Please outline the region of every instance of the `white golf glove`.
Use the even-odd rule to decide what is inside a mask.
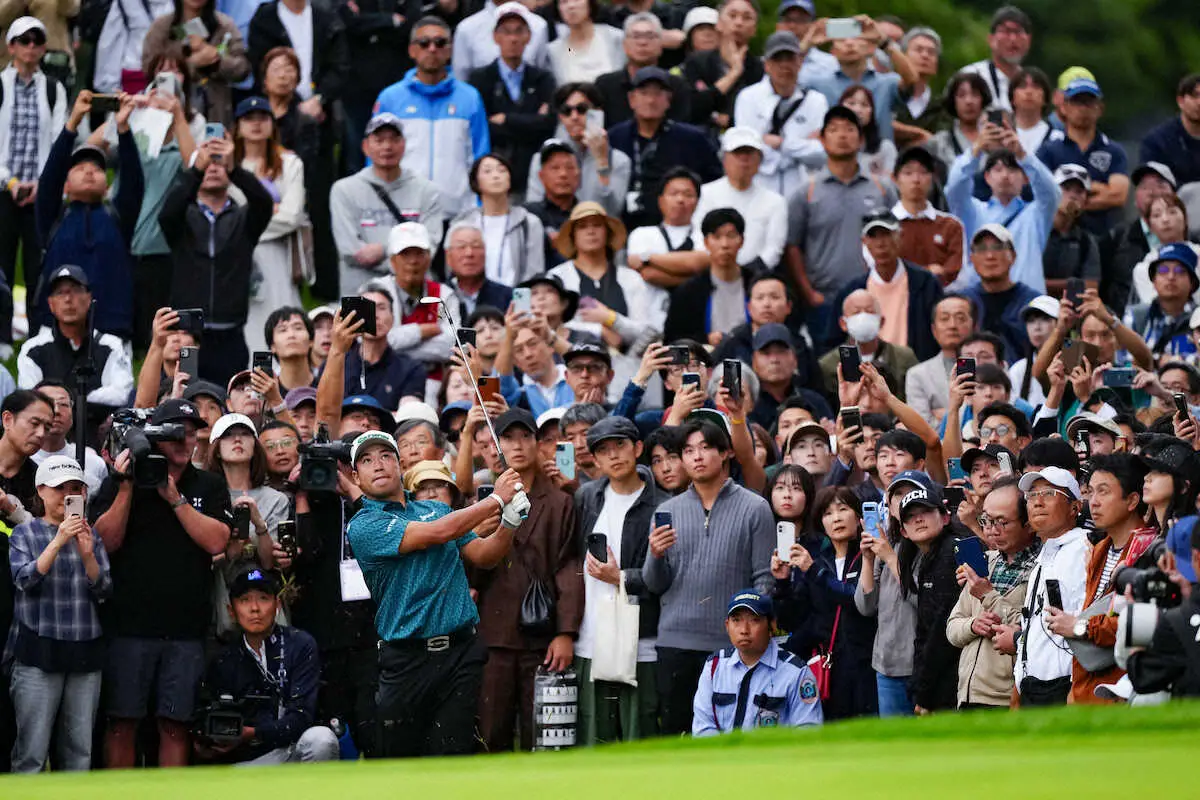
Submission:
[[[531,505],[525,491],[518,491],[510,502],[503,509],[501,522],[503,526],[512,529],[518,528],[527,517]]]

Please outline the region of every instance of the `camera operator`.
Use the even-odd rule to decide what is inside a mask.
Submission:
[[[172,398],[156,408],[149,418],[152,425],[181,423],[184,433],[182,441],[160,441],[153,447],[165,460],[167,477],[159,487],[136,487],[131,477],[135,462],[128,447],[118,452],[115,474],[106,479],[90,510],[96,530],[111,557],[114,592],[106,610],[105,628],[110,640],[105,678],[108,722],[106,748],[108,767],[134,767],[137,727],[153,694],[159,737],[159,766],[184,766],[188,758],[188,729],[203,663],[203,641],[212,618],[212,556],[224,551],[229,538],[232,516],[229,492],[221,476],[194,468],[189,460],[197,442],[197,430],[207,425],[193,403]]]
[[[1173,698],[1200,697],[1200,588],[1195,584],[1188,584],[1175,570],[1166,573],[1182,595],[1182,604],[1159,614],[1148,646],[1124,647],[1124,628],[1119,629],[1116,653],[1118,665],[1123,662],[1135,691],[1142,694],[1169,690]],[[1200,574],[1200,527],[1191,533],[1191,565],[1195,574]],[[1127,599],[1138,599],[1131,586],[1126,592]],[[1140,632],[1135,624],[1131,639],[1136,643]],[[1124,614],[1134,613],[1140,604],[1127,608]],[[1173,559],[1168,556],[1165,560],[1167,567]]]
[[[315,640],[304,631],[274,623],[279,606],[277,575],[254,564],[243,565],[231,582],[229,611],[244,636],[226,645],[208,668],[203,690],[211,698],[229,698],[222,710],[240,712],[242,727],[238,737],[207,738],[204,726],[212,717],[202,715],[195,750],[202,760],[257,765],[336,760],[339,755],[339,740],[330,728],[314,724],[320,668]]]

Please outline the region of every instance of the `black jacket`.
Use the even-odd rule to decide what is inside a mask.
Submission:
[[[350,83],[350,59],[345,27],[337,13],[324,3],[312,2],[313,50],[312,80],[315,94],[320,95],[326,107],[341,96]],[[278,15],[278,0],[271,0],[260,5],[249,23],[247,46],[251,63],[254,68],[258,90],[262,94],[262,61],[267,52],[276,47],[294,47]]]
[[[646,486],[626,515],[622,532],[620,564],[628,595],[637,597],[639,602],[639,638],[656,636],[660,610],[660,599],[647,589],[642,578],[642,568],[648,553],[648,544],[653,514],[657,506],[671,497],[658,488],[648,467],[638,465],[638,472]],[[575,502],[580,534],[580,550],[586,563],[587,546],[586,538],[598,518],[604,502],[604,493],[610,482],[606,477],[582,484],[575,494]]]
[[[917,582],[918,597],[916,631],[913,670],[910,687],[915,704],[927,710],[954,709],[957,704],[958,662],[961,650],[949,643],[946,634],[947,620],[961,593],[956,578],[957,565],[954,554],[954,530],[948,526],[929,552],[918,559]]]
[[[337,11],[344,26],[348,51],[354,54],[354,80],[347,81],[342,99],[345,103],[361,107],[371,107],[382,90],[402,79],[412,62],[408,55],[408,45],[412,24],[422,16],[420,0],[357,0],[357,11],[352,10],[349,3],[337,3]],[[403,20],[400,26],[395,25],[394,14],[399,14]]]
[[[658,186],[666,172],[673,167],[684,166],[699,174],[702,183],[708,183],[722,177],[723,169],[714,146],[704,131],[692,125],[665,120],[651,142],[642,145],[637,134],[636,121],[631,119],[609,128],[610,146],[628,155],[633,162],[629,190],[639,192],[640,211],[626,209],[623,220],[629,230],[645,225],[654,225],[662,220],[657,201]]]
[[[1133,270],[1151,250],[1142,228],[1140,217],[1125,224],[1112,229],[1101,243],[1101,272],[1100,295],[1106,304],[1118,316],[1124,312],[1132,290]]]
[[[903,260],[909,286],[908,323],[908,347],[913,350],[919,360],[924,361],[940,353],[940,347],[932,335],[932,322],[934,308],[943,295],[943,290],[937,277],[927,270],[909,261]],[[846,335],[837,324],[844,299],[855,290],[867,288],[869,272],[850,281],[837,293],[833,307],[839,311],[834,315],[829,333],[831,347],[846,341]]]
[[[1170,690],[1174,698],[1200,697],[1200,644],[1196,640],[1196,626],[1191,622],[1200,611],[1200,585],[1193,584],[1191,598],[1180,606],[1160,614],[1149,648],[1129,655],[1127,671],[1134,688],[1139,694]]]
[[[604,120],[605,127],[610,128],[633,117],[628,100],[628,94],[632,89],[632,79],[627,69],[623,68],[618,70],[598,76],[593,84],[602,97],[602,109],[605,115]],[[690,91],[686,82],[678,75],[669,72],[668,77],[672,94],[671,103],[667,112],[667,118],[680,122],[689,122],[691,113]]]
[[[819,552],[811,552],[815,562],[807,573],[793,568],[788,579],[776,579],[773,593],[779,625],[792,634],[784,648],[806,660],[813,655],[828,652],[832,640],[830,696],[823,704],[827,720],[878,714],[875,673],[870,664],[877,625],[875,616],[864,616],[857,611],[854,598],[863,565],[856,545],[848,555],[842,577],[838,574],[832,542],[821,535]],[[834,635],[835,620],[837,624],[836,639]]]
[[[507,285],[496,282],[486,278],[475,299],[475,308],[477,309],[482,306],[487,306],[498,309],[502,312],[506,312],[511,302],[513,289]],[[464,320],[471,315],[464,313]]]
[[[247,318],[254,250],[273,215],[274,201],[256,177],[240,167],[235,167],[230,174],[232,183],[242,191],[247,201],[245,205],[237,205],[230,200],[212,223],[196,201],[203,175],[194,168],[181,171],[169,190],[159,215],[160,225],[173,253],[174,265],[171,292],[171,303],[175,308],[203,307],[206,324],[243,325]]]
[[[664,325],[663,340],[668,343],[679,339],[686,338],[705,343],[710,332],[710,304],[714,287],[710,268],[706,268],[672,291],[667,317]],[[756,274],[746,266],[740,267],[745,294],[748,301],[750,294],[750,284]]]
[[[223,649],[209,666],[202,692],[211,701],[222,695],[229,695],[236,701],[251,697],[270,698],[262,701],[246,701],[242,712],[247,726],[256,728],[254,740],[235,749],[228,757],[234,761],[245,761],[297,742],[306,729],[315,725],[320,666],[316,643],[308,633],[292,627],[277,626],[264,644],[268,670],[273,678],[284,677],[277,685],[268,680],[241,636]]]
[[[522,75],[521,92],[518,101],[513,102],[500,75],[498,63],[494,62],[471,72],[468,81],[481,95],[488,119],[497,114],[505,114],[505,122],[500,125],[489,122],[492,152],[508,159],[512,166],[512,186],[522,192],[527,183],[531,161],[545,140],[553,135],[557,122],[553,99],[556,84],[550,71],[526,64]]]
[[[714,86],[729,70],[723,61],[719,50],[694,52],[683,63],[683,74],[689,85],[693,87],[691,106],[691,119],[693,124],[707,128],[713,126],[712,113],[722,113],[732,116],[735,97],[741,90],[762,80],[764,76],[763,62],[760,57],[747,52],[742,74],[727,94],[723,94]]]

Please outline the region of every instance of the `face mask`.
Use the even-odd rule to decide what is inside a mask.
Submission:
[[[877,338],[881,324],[881,316],[865,312],[852,315],[845,319],[848,334],[855,342],[870,342]]]

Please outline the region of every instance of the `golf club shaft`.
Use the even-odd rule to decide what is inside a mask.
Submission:
[[[487,410],[476,380],[469,363],[470,359],[460,338],[454,320],[451,318],[444,302],[439,301],[437,305],[447,321],[455,340],[456,345],[463,360],[465,371],[472,386],[487,427],[495,445],[502,470],[506,468],[507,464],[496,432]]]

